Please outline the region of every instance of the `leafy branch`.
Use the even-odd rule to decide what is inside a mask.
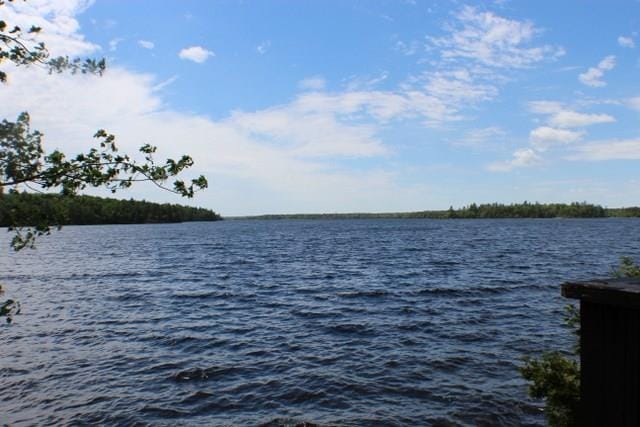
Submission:
[[[97,146],[84,153],[69,157],[58,149],[46,155],[42,145],[42,132],[30,129],[30,118],[28,112],[22,112],[15,122],[4,119],[0,124],[0,199],[7,193],[15,193],[26,189],[39,192],[58,191],[64,197],[71,197],[88,187],[106,188],[113,192],[131,187],[135,183],[149,181],[162,189],[190,199],[198,191],[206,188],[208,184],[204,175],[187,182],[174,177],[195,164],[190,156],[184,155],[177,160],[169,159],[157,163],[154,157],[156,147],[147,143],[138,149],[144,159],[140,161],[118,151],[115,142],[115,136],[101,129],[96,132]],[[11,62],[16,67],[42,65],[48,68],[49,73],[91,74],[102,76],[106,68],[105,60],[60,57],[51,59],[44,43],[35,40],[42,29],[33,25],[27,30],[0,20],[0,67]],[[59,212],[39,212],[37,223],[28,215],[10,214],[9,231],[14,233],[10,246],[16,251],[26,248],[33,248],[37,238],[51,233],[52,228],[61,228]],[[12,299],[0,304],[0,316],[9,320],[20,311],[20,304]],[[0,69],[0,82],[8,83],[8,72]],[[0,0],[0,8],[5,6],[14,0]]]

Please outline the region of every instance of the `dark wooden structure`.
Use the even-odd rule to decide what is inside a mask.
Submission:
[[[562,296],[580,300],[581,314],[581,426],[640,426],[640,279],[606,279],[583,282],[566,283],[562,285]]]

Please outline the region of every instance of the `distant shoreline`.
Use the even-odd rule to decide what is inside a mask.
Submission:
[[[447,210],[431,210],[408,212],[371,213],[320,213],[298,214],[272,214],[241,216],[224,216],[228,220],[315,220],[338,219],[342,220],[351,219],[542,219],[565,218],[585,218],[640,217],[640,207],[606,208],[599,205],[585,203],[557,204],[524,203],[518,204],[483,204],[479,205],[473,204],[457,209],[451,208]]]
[[[459,218],[410,216],[410,213],[386,214],[367,213],[355,214],[351,213],[337,214],[275,214],[248,216],[224,216],[222,219],[229,221],[250,220],[264,220],[268,221],[289,220],[348,220],[371,219],[427,219],[442,220],[455,219],[459,220],[464,219],[560,219],[598,219],[621,218],[640,218],[640,215],[636,216],[622,215],[596,216],[591,217],[585,216],[576,216],[572,217],[568,216],[544,217],[475,217]]]

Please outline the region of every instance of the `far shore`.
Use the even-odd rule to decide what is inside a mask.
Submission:
[[[338,213],[307,213],[285,214],[271,214],[240,216],[225,216],[224,219],[231,220],[316,220],[339,219],[541,219],[584,218],[633,218],[640,217],[640,207],[605,208],[599,205],[585,203],[557,204],[524,203],[507,205],[499,204],[483,204],[479,205],[473,204],[457,209],[451,208],[447,210],[432,210],[405,212],[370,213],[366,212]]]

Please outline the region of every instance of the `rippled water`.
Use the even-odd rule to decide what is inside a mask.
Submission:
[[[42,424],[173,425],[257,425],[285,417],[339,425],[542,425],[540,403],[529,400],[517,371],[521,356],[568,345],[570,337],[561,324],[563,300],[558,286],[563,280],[604,276],[620,255],[640,256],[640,219],[599,219],[595,220],[433,220],[254,221],[151,225],[67,227],[52,237],[40,240],[38,250],[0,256],[1,280],[24,306],[14,325],[0,327],[0,422],[22,425]],[[10,234],[2,232],[0,243],[5,249]]]

